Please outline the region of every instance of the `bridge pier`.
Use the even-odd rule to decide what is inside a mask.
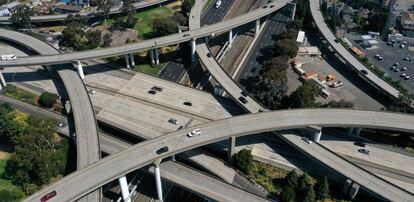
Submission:
[[[350,199],[350,200],[354,199],[359,190],[360,186],[360,185],[356,183],[349,179],[348,178],[344,184],[342,191],[342,195],[346,198],[344,199]]]
[[[255,36],[257,37],[259,35],[260,27],[260,19],[257,19],[256,21]]]
[[[235,153],[235,148],[236,138],[237,137],[233,136],[228,139],[228,152],[227,150],[228,156],[228,163],[232,164],[233,160],[233,157]]]
[[[355,128],[352,127],[348,128],[347,134],[350,136],[357,137],[359,137],[360,133],[362,129],[360,128]]]
[[[5,80],[1,71],[1,68],[0,71],[0,90],[2,90],[2,88],[7,86],[7,84]]]
[[[159,163],[160,165],[161,160],[157,160],[154,164],[155,172],[154,171],[155,175],[156,187],[158,200],[162,202],[163,201],[163,197],[162,186],[160,172]]]
[[[194,37],[191,41],[191,62],[193,62],[193,64],[196,60],[196,40]]]
[[[82,61],[77,61],[77,70],[79,75],[82,80],[85,78],[83,68],[81,62]]]
[[[125,58],[126,68],[128,68],[129,70],[130,66],[128,55],[125,55]]]
[[[233,39],[233,29],[230,29],[229,34],[228,38],[229,36],[228,42],[229,40],[229,46],[227,47],[232,47]]]
[[[50,73],[52,72],[52,69],[50,65],[46,65],[44,66],[47,72]]]
[[[154,65],[155,63],[154,53],[153,49],[150,49],[149,52],[150,59],[151,63],[151,65]]]
[[[319,143],[320,140],[322,135],[322,128],[320,127],[310,127],[314,130],[313,133],[313,141]]]
[[[131,65],[132,67],[135,66],[135,62],[134,55],[132,54],[130,54]]]
[[[155,48],[153,51],[154,51],[155,60],[155,64],[158,65],[160,64],[159,58],[159,54],[158,49]]]
[[[131,202],[129,189],[127,181],[126,176],[123,176],[119,178],[118,179],[119,185],[120,183],[122,197],[124,202]]]

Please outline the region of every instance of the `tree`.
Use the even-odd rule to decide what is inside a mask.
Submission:
[[[170,17],[165,17],[163,18],[158,18],[154,19],[153,24],[153,32],[154,36],[163,36],[175,33],[177,32],[177,29],[178,23],[175,21]]]
[[[307,185],[307,186],[302,193],[301,201],[304,202],[314,202],[315,200],[315,193],[313,187],[313,185]]]
[[[324,0],[323,0],[321,6],[321,10],[323,14],[326,14],[327,10],[327,2]]]
[[[19,201],[24,197],[24,193],[20,190],[15,188],[16,189],[8,190],[0,190],[0,201],[8,202],[11,201]]]
[[[296,200],[296,192],[294,188],[290,186],[284,186],[282,189],[279,199],[282,202],[295,202]]]
[[[111,46],[112,40],[112,35],[111,33],[108,33],[104,34],[104,35],[102,39],[102,43],[103,47],[107,47]]]
[[[285,186],[289,186],[293,188],[296,188],[298,183],[299,177],[299,176],[295,170],[291,170],[293,171],[289,172],[285,179]]]
[[[273,110],[278,109],[279,105],[280,106],[281,102],[286,95],[288,90],[288,85],[287,87],[286,83],[275,81],[267,79],[263,79],[265,80],[260,80],[258,83],[254,84],[254,90],[252,91],[257,99],[264,105]]]
[[[292,58],[296,56],[298,51],[298,45],[295,40],[289,39],[281,39],[283,40],[278,40],[275,44],[274,51],[276,56],[283,56],[287,57]]]
[[[318,95],[320,91],[315,81],[311,80],[303,83],[303,85],[298,87],[290,96],[290,107],[295,108],[302,108],[313,107],[315,104],[315,99]]]
[[[98,0],[97,3],[97,10],[101,12],[99,13],[104,17],[105,21],[109,18],[109,15],[111,7],[115,5],[114,4],[113,1],[109,0]]]
[[[85,34],[80,23],[76,22],[72,22],[68,24],[67,24],[66,28],[63,30],[62,34],[62,38],[61,42],[60,42],[62,46],[71,47],[77,50],[82,50],[86,49],[86,45],[84,40],[83,39],[83,38]]]
[[[320,200],[325,200],[330,198],[329,193],[329,185],[328,180],[326,176],[324,176],[323,180],[318,183],[317,190],[317,198]]]
[[[187,18],[182,14],[178,12],[175,12],[173,15],[174,22],[175,20],[179,25],[186,26],[188,23]]]
[[[188,16],[188,13],[190,13],[191,9],[195,3],[195,0],[184,0],[181,6],[182,13],[184,16]]]
[[[24,129],[23,125],[19,124],[19,121],[14,120],[15,116],[9,114],[12,114],[13,110],[8,104],[1,104],[0,107],[0,140],[13,143],[15,139],[19,137],[23,133]]]
[[[137,21],[137,20],[134,14],[132,13],[128,13],[126,21],[125,26],[129,28],[133,28],[135,25]]]
[[[281,35],[282,40],[283,39],[287,39],[296,40],[298,34],[298,30],[292,27],[293,28],[288,28],[283,31]]]
[[[92,49],[94,49],[100,46],[101,46],[102,41],[101,37],[101,33],[103,33],[99,30],[95,30],[95,31],[90,30],[86,32],[85,35],[88,41],[87,43],[89,48]]]
[[[251,151],[246,149],[243,149],[237,153],[234,157],[235,159],[236,165],[242,172],[246,174],[250,174],[253,166],[252,159]]]
[[[56,101],[58,97],[58,95],[51,93],[47,92],[43,92],[39,98],[39,101],[38,101],[40,105],[44,107],[51,108]]]
[[[287,57],[279,56],[263,62],[263,66],[260,72],[265,79],[268,79],[277,82],[281,83],[285,83],[287,80],[287,74],[286,70],[288,69],[288,62],[286,58]]]
[[[29,6],[20,4],[20,5],[17,6],[16,10],[12,13],[11,20],[12,23],[15,27],[20,28],[27,28],[25,29],[31,28],[30,17],[34,15],[34,13],[32,9]]]
[[[315,194],[313,188],[312,179],[306,172],[299,178],[298,183],[296,189],[297,196],[296,196],[300,201],[307,202],[311,202],[315,201]]]

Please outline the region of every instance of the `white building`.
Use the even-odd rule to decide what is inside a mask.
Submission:
[[[296,41],[297,42],[299,47],[304,46],[306,42],[305,33],[304,31],[299,31],[298,34]]]

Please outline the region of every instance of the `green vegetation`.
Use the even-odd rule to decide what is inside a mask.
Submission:
[[[132,70],[139,72],[144,73],[149,75],[158,76],[159,71],[166,65],[165,61],[164,63],[160,63],[160,65],[152,66],[148,64],[140,64],[133,67],[132,66]]]
[[[20,5],[19,4],[13,13],[12,12],[11,21],[13,26],[17,28],[24,28],[28,29],[31,28],[30,17],[31,16],[35,15],[33,11],[29,6],[21,4]]]
[[[375,142],[393,146],[398,147],[407,151],[407,152],[411,152],[414,153],[414,138],[411,134],[402,132],[389,131],[385,130],[363,129],[360,136],[371,140]]]
[[[244,173],[248,175],[250,174],[253,168],[253,164],[252,159],[251,150],[243,149],[237,153],[234,157],[235,162],[238,169],[242,171]]]
[[[14,185],[13,185],[11,180],[2,177],[5,172],[5,168],[8,160],[10,158],[5,158],[0,160],[0,191],[3,190],[10,190],[14,188]]]
[[[0,179],[5,179],[4,183],[11,182],[16,188],[7,192],[0,192],[0,194],[7,198],[20,197],[22,196],[20,189],[26,194],[32,194],[44,185],[47,184],[63,175],[66,171],[67,161],[67,156],[69,148],[69,144],[68,140],[62,138],[56,134],[56,121],[50,119],[46,119],[30,116],[12,108],[7,104],[0,105],[0,140],[11,145],[15,151],[6,162],[6,167],[2,161],[0,172],[3,172]]]
[[[257,183],[264,187],[268,192],[275,196],[279,195],[282,189],[282,183],[283,179],[287,176],[288,171],[262,163],[254,161],[253,164],[253,168],[251,174],[248,176],[252,179]]]
[[[182,13],[184,16],[188,16],[191,10],[191,9],[195,3],[195,0],[184,0],[182,3]]]
[[[8,84],[2,91],[3,94],[7,96],[15,98],[23,101],[29,103],[36,105],[37,101],[37,96],[31,93],[21,89],[12,84]]]
[[[311,80],[304,82],[302,86],[300,86],[291,94],[289,98],[290,102],[290,107],[295,108],[302,108],[315,107],[315,101],[317,96],[319,95],[320,91],[315,81]]]
[[[51,93],[47,92],[43,92],[39,98],[38,102],[39,102],[40,105],[47,108],[51,108],[58,98],[58,95]]]
[[[138,36],[141,38],[147,38],[144,36],[146,36],[153,32],[153,27],[152,27],[154,19],[168,17],[172,15],[173,11],[170,9],[166,7],[160,7],[156,8],[141,12],[135,14],[135,16],[137,20],[137,24],[135,24],[134,29],[138,31]]]

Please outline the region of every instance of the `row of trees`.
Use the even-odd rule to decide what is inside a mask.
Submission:
[[[64,174],[66,170],[68,149],[69,145],[66,139],[61,139],[56,133],[56,121],[49,119],[45,119],[28,115],[12,108],[5,103],[0,106],[0,140],[11,144],[15,151],[7,162],[5,170],[4,177],[12,180],[13,184],[19,187],[26,194],[31,194],[38,190],[41,186],[49,183],[58,177]],[[9,195],[17,195],[14,193],[9,193]],[[3,190],[2,194],[6,194]]]

